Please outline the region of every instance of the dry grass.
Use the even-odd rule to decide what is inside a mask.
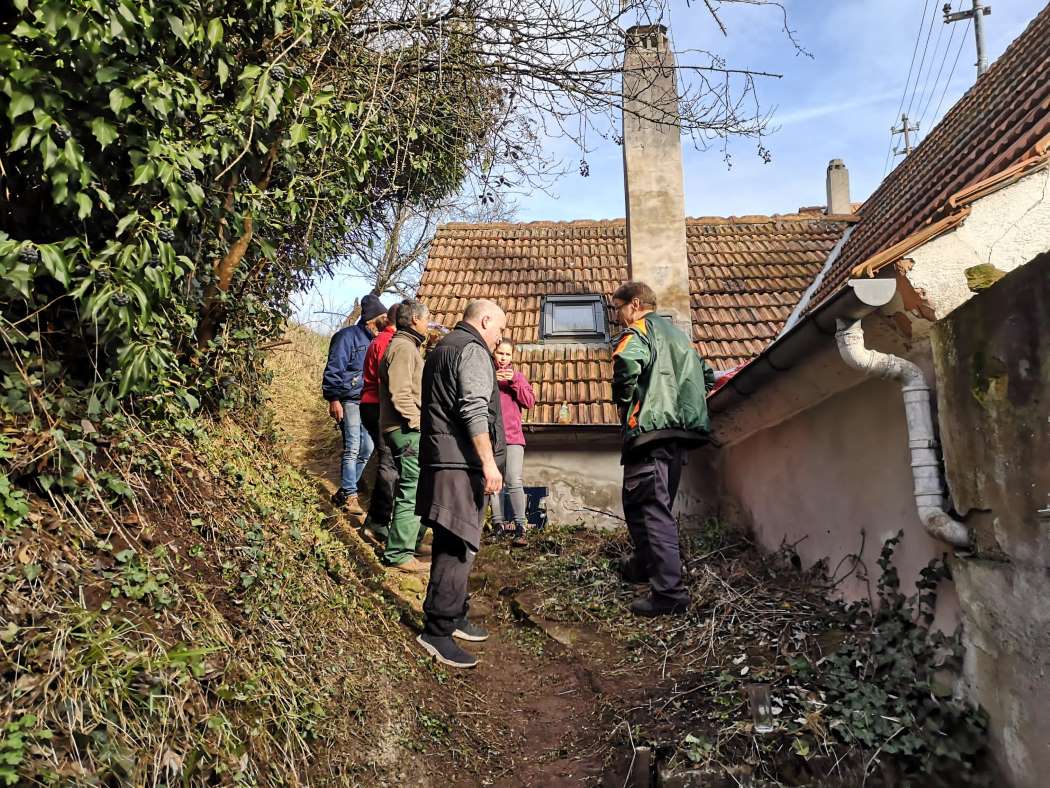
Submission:
[[[156,450],[165,460],[159,473],[117,468],[136,494],[134,507],[110,505],[106,511],[64,498],[33,498],[26,522],[0,532],[0,611],[0,756],[0,782],[34,785],[167,784],[344,785],[401,781],[405,776],[404,745],[419,734],[413,705],[418,665],[406,656],[406,637],[399,618],[364,568],[329,531],[326,515],[318,508],[315,484],[292,470],[265,439],[236,423],[205,425],[193,443],[169,434],[164,444],[138,450]]]
[[[270,354],[266,369],[274,376],[268,392],[270,402],[277,416],[275,425],[287,457],[297,467],[307,469],[334,486],[338,483],[339,455],[341,448],[340,433],[327,413],[327,407],[321,396],[321,380],[327,357],[329,339],[303,326],[293,325],[286,331],[283,344],[275,347]]]

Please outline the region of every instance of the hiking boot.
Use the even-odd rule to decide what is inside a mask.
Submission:
[[[346,502],[348,497],[348,493],[341,489],[339,489],[332,495],[330,499],[333,504],[338,507],[342,507]]]
[[[417,636],[417,642],[437,661],[443,664],[458,668],[474,668],[478,662],[477,658],[459,647],[451,636],[441,637],[425,633]]]
[[[425,574],[430,572],[430,564],[421,561],[413,557],[399,564],[393,564],[389,566],[399,572],[413,574]]]
[[[350,514],[359,515],[364,515],[365,511],[362,507],[356,494],[350,494],[345,497],[344,507]]]
[[[648,583],[649,577],[643,566],[642,562],[633,555],[631,557],[621,560],[617,566],[617,571],[624,581],[633,584]]]
[[[645,617],[654,617],[664,615],[684,615],[688,609],[688,600],[665,601],[661,600],[655,600],[650,594],[635,599],[629,606],[630,611],[637,615]]]
[[[455,630],[452,637],[467,641],[476,642],[483,642],[489,638],[489,633],[483,628],[469,621],[468,617],[465,615],[455,621]]]
[[[513,537],[510,543],[512,547],[524,547],[528,545],[528,542],[526,538],[526,530],[524,524],[518,522],[513,531]]]
[[[375,523],[368,515],[360,528],[360,532],[363,538],[372,545],[382,547],[386,544],[389,528],[387,525],[380,525]]]

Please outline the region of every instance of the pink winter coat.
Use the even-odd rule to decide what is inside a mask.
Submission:
[[[502,415],[507,445],[526,445],[522,427],[521,410],[531,408],[535,402],[535,396],[530,384],[522,372],[516,370],[511,380],[507,381],[499,381]]]

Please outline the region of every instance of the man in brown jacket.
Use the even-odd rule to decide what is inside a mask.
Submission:
[[[393,511],[383,559],[386,564],[407,572],[428,572],[429,566],[415,557],[422,535],[420,516],[415,513],[416,493],[420,470],[419,461],[421,385],[424,364],[420,348],[427,337],[429,310],[421,301],[407,300],[398,306],[396,319],[397,329],[380,363],[379,376],[380,408],[380,429],[393,457],[399,476],[394,494]]]

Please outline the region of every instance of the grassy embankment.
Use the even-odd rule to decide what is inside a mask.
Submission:
[[[109,456],[104,484],[77,500],[31,492],[26,515],[10,518],[0,537],[0,719],[0,784],[107,785],[196,784],[353,784],[416,779],[402,755],[426,736],[412,702],[419,681],[429,681],[427,664],[409,649],[400,613],[378,584],[369,558],[338,541],[314,479],[301,475],[268,435],[266,419],[240,413],[241,419],[205,420],[157,435],[100,424],[98,440]],[[289,403],[309,401],[294,386],[314,388],[317,381],[294,374],[300,348],[291,351],[276,398],[289,397],[281,412],[302,420],[300,435],[314,434],[313,411]],[[305,441],[288,447],[294,460],[309,466],[311,456],[329,456],[330,446]],[[5,428],[15,452],[25,437]],[[334,434],[319,409],[323,437]]]

